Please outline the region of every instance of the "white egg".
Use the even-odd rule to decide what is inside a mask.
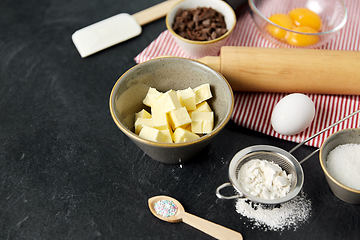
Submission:
[[[285,135],[294,135],[299,133],[303,131],[310,125],[314,118],[315,114],[315,106],[313,101],[307,96],[303,94],[298,93],[294,93],[286,96],[279,101],[274,108],[271,118],[271,124],[275,131],[280,134]]]

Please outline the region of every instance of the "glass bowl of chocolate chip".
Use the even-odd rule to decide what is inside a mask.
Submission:
[[[166,26],[176,43],[185,54],[185,57],[194,58],[198,58],[206,56],[213,56],[218,54],[221,48],[226,42],[236,25],[236,16],[234,11],[229,4],[224,1],[214,0],[199,0],[195,1],[191,0],[184,0],[173,6],[166,16]]]

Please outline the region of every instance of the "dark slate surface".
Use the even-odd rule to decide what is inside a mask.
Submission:
[[[227,175],[229,162],[234,154],[244,147],[260,144],[270,144],[289,150],[296,144],[277,139],[239,127],[230,122],[214,141],[189,163],[184,165],[166,165],[155,161],[145,155],[116,127],[111,118],[108,105],[109,94],[115,82],[126,70],[135,65],[133,58],[139,53],[165,29],[164,18],[143,27],[143,32],[140,36],[84,59],[80,57],[71,40],[72,33],[78,29],[121,12],[134,13],[160,2],[156,0],[117,1],[113,0],[52,0],[1,0],[0,5],[0,239],[212,239],[201,232],[183,223],[175,224],[163,222],[151,215],[147,205],[147,199],[155,195],[163,194],[175,197],[182,203],[188,212],[241,232],[245,239],[358,239],[360,235],[360,207],[342,202],[335,197],[328,187],[316,155],[303,164],[305,175],[304,191],[312,202],[312,213],[310,219],[296,230],[270,231],[255,228],[235,211],[235,200],[219,200],[215,195],[216,186],[228,181]],[[303,146],[294,154],[300,158],[310,153],[314,148]]]

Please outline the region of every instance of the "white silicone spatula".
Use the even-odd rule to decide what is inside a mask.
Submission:
[[[141,26],[165,16],[172,6],[181,1],[182,0],[168,0],[154,6],[139,12],[132,15],[125,13],[121,13],[76,31],[72,36],[72,40],[81,56],[83,58],[119,43],[139,35],[141,32]]]

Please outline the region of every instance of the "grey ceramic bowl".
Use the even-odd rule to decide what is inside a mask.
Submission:
[[[360,144],[360,128],[349,128],[351,129],[346,129],[336,132],[327,138],[321,146],[319,155],[320,161],[321,166],[325,174],[326,179],[333,193],[340,199],[346,202],[354,204],[360,204],[360,190],[358,190],[348,187],[341,183],[332,176],[328,171],[326,167],[326,162],[329,152],[335,148],[340,145],[351,143]]]
[[[184,163],[190,160],[193,156],[201,151],[225,126],[230,119],[233,110],[234,100],[232,89],[224,77],[216,71],[205,65],[195,60],[176,57],[165,57],[147,61],[137,65],[130,69],[121,76],[115,84],[110,95],[110,110],[113,120],[123,133],[127,135],[136,145],[152,158],[160,162],[169,164]],[[195,140],[183,143],[160,143],[146,140],[141,138],[134,133],[134,123],[135,113],[145,108],[142,102],[150,86],[164,92],[171,89],[176,90],[185,89],[189,87],[194,88],[204,83],[209,83],[213,97],[208,102],[215,115],[213,131]]]

